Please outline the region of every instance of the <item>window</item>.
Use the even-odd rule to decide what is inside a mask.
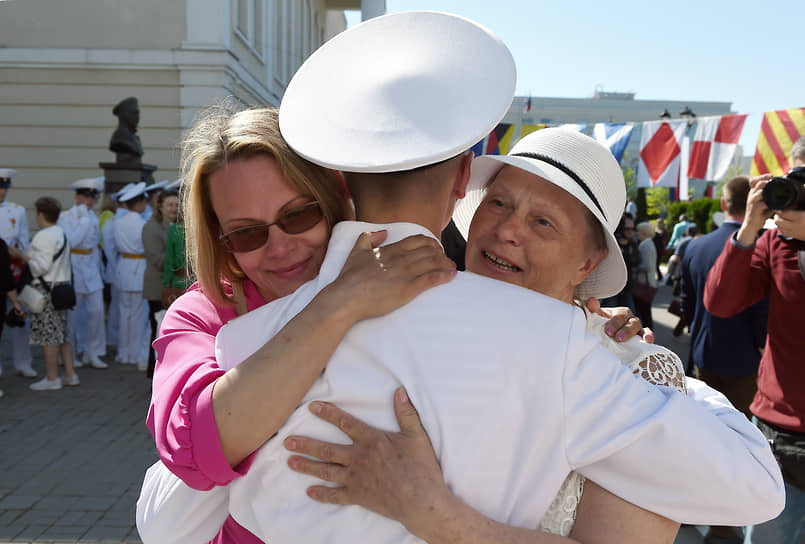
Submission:
[[[236,12],[235,16],[236,26],[236,33],[241,40],[253,51],[258,58],[262,59],[264,55],[264,32],[265,0],[235,0]]]

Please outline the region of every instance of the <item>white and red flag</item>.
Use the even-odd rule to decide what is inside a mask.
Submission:
[[[672,121],[649,121],[642,124],[640,152],[640,160],[637,183],[637,187],[665,187],[676,188],[679,177],[680,166],[681,140],[685,133],[687,126],[686,121],[682,120]]]
[[[724,177],[734,157],[747,114],[732,114],[721,116],[699,118],[690,153],[690,158],[687,177],[691,178],[718,181]]]

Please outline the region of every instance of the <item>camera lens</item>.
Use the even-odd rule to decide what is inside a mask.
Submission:
[[[770,209],[777,210],[783,210],[792,206],[797,199],[800,188],[800,184],[784,177],[775,177],[764,187],[762,195],[763,201]]]

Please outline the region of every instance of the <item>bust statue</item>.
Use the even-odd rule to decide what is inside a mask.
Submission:
[[[118,117],[118,126],[113,134],[109,145],[109,149],[116,153],[116,159],[117,163],[135,164],[140,164],[143,153],[142,145],[139,137],[136,133],[140,114],[137,98],[133,97],[129,97],[118,103],[113,109],[113,114]]]

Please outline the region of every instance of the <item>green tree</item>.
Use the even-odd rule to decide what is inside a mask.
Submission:
[[[670,193],[668,188],[664,187],[654,187],[645,190],[646,196],[647,212],[646,214],[648,218],[656,219],[658,216],[667,217],[670,204]]]

